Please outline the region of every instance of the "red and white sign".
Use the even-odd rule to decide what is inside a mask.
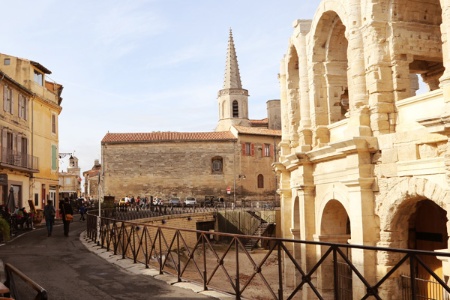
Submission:
[[[228,186],[226,190],[228,195],[229,194],[231,193],[231,188],[229,187]]]

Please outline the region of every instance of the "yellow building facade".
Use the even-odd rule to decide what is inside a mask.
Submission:
[[[50,81],[46,76],[51,73],[48,69],[36,62],[0,53],[0,91],[2,107],[0,117],[1,138],[0,173],[1,183],[0,204],[7,205],[12,209],[11,199],[14,199],[14,206],[30,208],[27,200],[31,200],[36,208],[42,208],[48,200],[57,201],[58,189],[58,117],[61,111],[61,93],[63,88],[60,84]]]

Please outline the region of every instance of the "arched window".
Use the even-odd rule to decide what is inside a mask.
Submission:
[[[236,100],[234,100],[232,104],[233,113],[233,117],[239,117],[239,112],[238,101]]]
[[[264,188],[264,178],[262,174],[259,174],[257,178],[258,189],[259,188]]]
[[[222,173],[223,171],[223,161],[222,157],[215,157],[213,158],[212,159],[212,173]]]

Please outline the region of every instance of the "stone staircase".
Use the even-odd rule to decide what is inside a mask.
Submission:
[[[260,222],[260,224],[255,230],[252,235],[254,237],[249,239],[246,243],[244,248],[248,251],[252,251],[257,245],[260,240],[260,237],[266,235],[267,231],[275,224],[269,223],[263,219],[253,211],[246,211],[250,214]]]

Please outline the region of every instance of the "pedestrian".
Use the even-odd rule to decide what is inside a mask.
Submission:
[[[52,200],[48,200],[47,203],[44,208],[44,214],[48,236],[49,238],[52,234],[52,232],[55,216],[56,212]]]
[[[80,205],[82,206],[79,209],[80,217],[80,221],[84,221],[85,220],[85,216],[84,216],[86,212],[86,207],[84,205]]]
[[[71,206],[68,198],[66,197],[63,202],[60,203],[60,211],[62,214],[62,218],[64,230],[64,236],[68,237],[69,233],[69,227],[70,223],[73,219],[73,210]]]

